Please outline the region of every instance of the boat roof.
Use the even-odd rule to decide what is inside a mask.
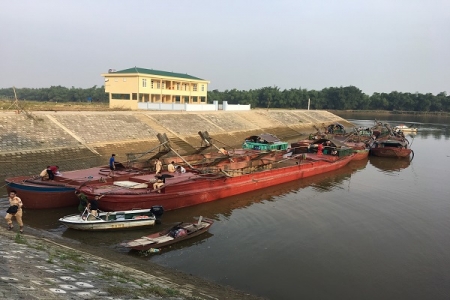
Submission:
[[[400,144],[402,145],[406,143],[406,142],[398,140],[379,140],[375,142],[378,142],[376,143],[392,144]]]
[[[280,139],[275,136],[275,135],[267,133],[263,133],[259,135],[250,136],[247,138],[245,139],[251,139],[259,137],[260,138],[270,143],[280,142]]]
[[[328,139],[323,138],[315,140],[312,144],[317,144],[324,143],[329,141],[337,147],[347,147],[344,143],[334,139]]]

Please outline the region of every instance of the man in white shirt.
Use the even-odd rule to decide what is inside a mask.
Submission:
[[[170,173],[174,173],[175,171],[174,161],[172,161],[168,166],[168,172]]]

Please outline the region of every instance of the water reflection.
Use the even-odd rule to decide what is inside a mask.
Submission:
[[[394,172],[398,172],[409,167],[410,165],[410,160],[408,159],[389,158],[379,157],[375,157],[371,156],[370,159],[370,164],[372,165],[383,172],[390,173]]]
[[[322,174],[311,177],[266,188],[262,190],[257,190],[243,194],[199,205],[168,212],[168,216],[164,215],[165,220],[175,221],[187,216],[192,217],[198,216],[199,214],[215,220],[226,219],[231,216],[234,211],[238,209],[243,209],[261,202],[270,202],[279,200],[281,196],[290,193],[298,193],[303,189],[311,186],[319,192],[324,192],[332,190],[335,188],[341,188],[343,182],[351,177],[352,174],[365,168],[368,162],[368,158],[367,160],[353,161],[342,168],[335,171]]]

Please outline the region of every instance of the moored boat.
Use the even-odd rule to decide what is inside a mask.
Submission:
[[[184,222],[178,224],[170,228],[163,231],[152,234],[121,244],[121,245],[130,249],[141,251],[149,250],[151,248],[157,249],[171,245],[175,243],[195,237],[207,232],[214,222],[213,220],[201,217],[197,220],[199,221],[194,223]]]
[[[163,208],[160,206],[155,206],[150,209],[140,209],[117,212],[119,211],[111,212],[101,212],[96,216],[91,215],[87,209],[82,213],[65,216],[59,219],[59,221],[69,228],[81,230],[95,231],[100,230],[122,229],[129,228],[133,228],[145,226],[153,226],[157,220],[159,220],[163,212]]]
[[[150,164],[148,159],[141,162],[135,161],[136,156],[143,157],[147,152],[139,155],[130,153],[127,159],[127,166],[120,163],[116,163],[116,170],[113,178],[108,178],[109,170],[109,166],[103,166],[65,172],[56,176],[53,180],[42,180],[39,175],[33,176],[18,176],[5,179],[8,192],[15,190],[22,199],[25,208],[32,209],[41,209],[58,208],[72,206],[76,206],[80,200],[75,196],[74,190],[85,184],[91,182],[95,182],[112,183],[114,181],[126,180],[133,175],[149,174],[155,172]],[[231,161],[235,163],[243,162],[259,158],[270,159],[274,160],[283,155],[282,151],[272,151],[269,149],[265,152],[259,150],[247,149],[235,149],[232,151],[226,151],[226,154],[220,152],[200,153],[190,155],[182,157],[177,154],[173,156],[169,156],[165,158],[161,158],[162,163],[166,165],[173,161],[177,164],[192,164],[198,166],[206,167],[211,166],[218,167]],[[148,153],[152,153],[151,149]],[[164,145],[168,144],[166,141]]]
[[[394,139],[392,138],[390,139],[375,140],[371,146],[370,153],[375,156],[383,157],[387,157],[404,158],[409,157],[412,152],[406,139]]]
[[[402,124],[397,126],[396,125],[393,129],[394,131],[411,132],[417,132],[418,130],[417,128],[412,126],[408,127],[408,126]]]
[[[55,176],[54,180],[43,180],[38,176],[31,177],[29,176],[18,176],[5,179],[7,191],[15,190],[21,199],[25,208],[30,209],[39,209],[58,208],[71,206],[75,206],[79,203],[79,199],[75,195],[75,190],[85,183],[93,181],[112,181],[112,179],[107,179],[110,167],[104,166],[65,172],[63,174]],[[120,163],[116,165],[116,178],[126,175],[142,173],[140,170],[127,168]]]
[[[108,211],[125,210],[135,207],[148,208],[154,205],[162,205],[166,211],[204,203],[255,190],[336,170],[348,164],[353,158],[355,154],[349,148],[349,151],[344,150],[333,155],[323,155],[312,153],[296,155],[286,158],[277,159],[261,157],[251,160],[231,162],[224,162],[220,165],[201,169],[194,169],[188,168],[186,173],[166,177],[164,185],[160,188],[152,185],[155,180],[154,174],[150,174],[131,176],[127,179],[130,187],[136,184],[146,183],[147,188],[133,189],[123,185],[119,186],[110,183],[92,182],[86,184],[79,189],[88,196],[93,197],[100,194],[105,195],[99,202],[99,208]],[[162,175],[170,175],[164,171]]]

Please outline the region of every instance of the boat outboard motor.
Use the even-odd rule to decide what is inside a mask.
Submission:
[[[151,207],[151,211],[155,216],[156,220],[154,221],[158,224],[162,223],[161,222],[161,218],[164,212],[164,211],[163,207],[159,205],[156,205]]]

